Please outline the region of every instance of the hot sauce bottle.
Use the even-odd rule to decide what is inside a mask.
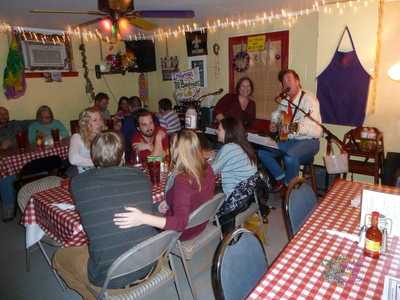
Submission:
[[[378,227],[379,216],[379,212],[374,211],[373,213],[372,211],[371,223],[371,227],[367,228],[366,235],[364,251],[364,255],[368,256],[372,258],[379,258],[381,250],[382,244],[382,234]]]

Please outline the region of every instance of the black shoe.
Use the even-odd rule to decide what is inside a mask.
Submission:
[[[277,181],[273,187],[272,186],[271,193],[277,193],[281,191],[283,189],[284,185],[282,181]]]

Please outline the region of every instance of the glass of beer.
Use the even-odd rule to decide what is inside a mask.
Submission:
[[[16,134],[16,139],[17,145],[19,149],[23,149],[26,148],[27,144],[27,132],[25,131],[21,131]]]
[[[60,141],[60,133],[58,128],[53,128],[52,130],[51,128],[51,133],[53,140],[54,143],[59,143]]]
[[[148,161],[148,163],[147,163],[149,171],[150,179],[153,185],[159,184],[160,182],[160,161]]]

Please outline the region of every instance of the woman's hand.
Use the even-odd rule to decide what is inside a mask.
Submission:
[[[169,207],[165,200],[161,202],[160,203],[158,207],[158,209],[159,213],[164,214],[166,214],[167,210],[168,212]]]
[[[132,207],[125,207],[125,210],[129,212],[119,213],[115,214],[113,220],[115,225],[122,229],[124,229],[139,226],[144,224],[143,221],[144,215],[142,211],[136,208]]]

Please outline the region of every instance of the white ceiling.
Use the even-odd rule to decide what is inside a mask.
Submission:
[[[194,10],[196,16],[194,20],[190,20],[190,22],[201,22],[207,20],[211,20],[222,17],[254,15],[261,12],[273,10],[279,12],[282,8],[291,10],[304,8],[312,6],[313,0],[135,0],[135,9],[189,9]],[[32,9],[76,10],[97,10],[97,0],[0,0],[0,21],[4,21],[14,26],[20,26],[53,29],[65,29],[67,25],[74,25],[92,19],[90,16],[62,15],[58,14],[54,15],[32,14],[28,12]],[[153,20],[162,26],[166,26],[176,24],[177,20]]]

